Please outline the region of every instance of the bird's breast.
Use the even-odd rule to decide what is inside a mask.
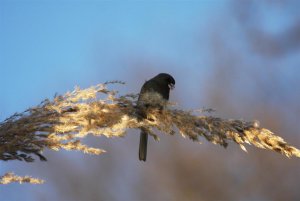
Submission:
[[[163,106],[163,108],[166,104],[167,100],[163,98],[163,97],[160,93],[152,91],[148,91],[150,92],[146,92],[140,95],[138,102],[138,104],[147,105],[157,106],[155,105]]]

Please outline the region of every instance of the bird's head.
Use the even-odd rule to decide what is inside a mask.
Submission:
[[[175,79],[170,75],[166,73],[162,73],[158,74],[155,78],[156,78],[162,82],[170,88],[168,89],[174,89],[175,87]]]

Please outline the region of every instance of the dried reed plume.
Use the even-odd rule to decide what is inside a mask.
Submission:
[[[41,184],[45,182],[44,181],[40,179],[33,178],[29,176],[26,176],[22,177],[18,176],[11,172],[8,172],[10,173],[6,173],[3,177],[2,175],[0,178],[1,183],[0,184],[8,184],[14,182],[19,182],[20,184],[25,183],[37,184]]]
[[[45,161],[46,159],[41,153],[45,147],[57,151],[61,149],[70,150],[78,150],[90,154],[102,154],[104,150],[90,147],[81,143],[81,139],[89,135],[99,136],[103,135],[109,138],[114,137],[123,137],[126,133],[127,129],[132,128],[138,129],[142,127],[146,128],[157,140],[158,138],[154,133],[154,129],[172,135],[178,132],[184,137],[188,137],[194,141],[199,141],[199,136],[203,136],[210,142],[226,147],[229,140],[239,144],[242,150],[246,151],[244,144],[251,144],[260,148],[273,150],[289,157],[293,156],[300,157],[300,151],[294,147],[289,145],[280,137],[273,134],[270,130],[260,127],[258,122],[248,122],[240,120],[231,120],[223,119],[211,116],[204,116],[202,112],[178,110],[173,105],[162,111],[154,110],[149,110],[147,119],[138,121],[138,112],[136,106],[137,94],[129,94],[122,96],[117,96],[118,92],[106,89],[109,84],[124,84],[118,81],[112,81],[82,90],[78,88],[61,96],[55,96],[53,100],[46,99],[39,105],[29,109],[21,113],[17,113],[10,117],[0,124],[0,160],[6,161],[11,160],[19,160],[29,162],[34,162],[33,154],[41,160]],[[0,178],[0,184],[6,184],[12,182],[17,182],[42,183],[42,180],[34,179],[30,177],[17,177],[10,172]]]

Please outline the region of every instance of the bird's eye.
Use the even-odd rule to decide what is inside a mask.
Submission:
[[[167,79],[168,83],[175,84],[174,80],[171,78],[169,78]]]

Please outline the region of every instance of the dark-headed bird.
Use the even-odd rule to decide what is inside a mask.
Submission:
[[[170,89],[173,89],[175,85],[175,79],[170,75],[166,73],[161,73],[146,82],[145,82],[141,89],[138,100],[137,105],[141,118],[147,118],[147,110],[151,108],[157,109],[161,110],[164,109],[169,98],[169,95]],[[146,129],[145,128],[141,128],[140,138],[139,151],[139,160],[144,161],[146,161],[147,152],[147,148],[148,134]]]

